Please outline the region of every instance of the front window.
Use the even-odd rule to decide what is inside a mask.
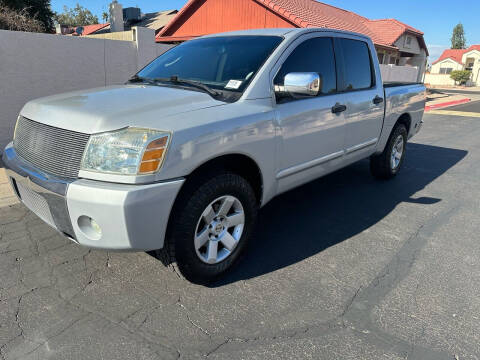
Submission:
[[[204,84],[213,89],[224,92],[242,93],[266,60],[284,38],[276,36],[222,36],[193,40],[183,43],[165,53],[148,65],[136,75],[142,78],[153,79],[166,79],[174,77],[184,80],[193,81]]]
[[[319,95],[327,95],[337,92],[337,85],[335,61],[333,42],[332,38],[326,37],[319,37],[306,40],[293,51],[286,60],[279,71],[274,80],[274,84],[284,86],[284,79],[287,74],[297,72],[311,72],[318,73],[321,79],[321,87]]]

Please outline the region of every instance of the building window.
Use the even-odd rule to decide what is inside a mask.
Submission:
[[[407,36],[405,40],[405,46],[406,48],[410,48],[412,43],[412,37],[408,36]]]
[[[453,70],[453,68],[440,68],[440,74],[450,74]]]
[[[392,56],[390,56],[390,59],[389,64],[395,65],[396,64],[397,64],[398,59],[396,57]]]
[[[466,64],[467,62],[466,69],[466,70],[470,70],[471,71],[473,69],[475,61],[475,59],[469,58],[468,60],[467,58]]]

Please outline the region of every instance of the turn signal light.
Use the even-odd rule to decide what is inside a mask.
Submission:
[[[161,166],[163,162],[164,157],[168,143],[169,136],[167,135],[160,138],[156,139],[149,143],[144,152],[140,165],[138,173],[143,175],[156,172]]]

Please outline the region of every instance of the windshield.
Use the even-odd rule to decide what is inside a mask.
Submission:
[[[283,39],[277,36],[228,36],[226,37],[216,37],[193,40],[183,43],[165,53],[148,65],[138,73],[138,77],[150,79],[162,79],[174,77],[181,79],[199,82],[215,89],[239,92],[243,92],[255,74],[273,51]]]

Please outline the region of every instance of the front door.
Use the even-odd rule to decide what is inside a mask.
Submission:
[[[285,75],[294,72],[315,72],[319,74],[321,79],[321,90],[318,96],[305,98],[277,97],[276,114],[281,133],[281,142],[279,154],[277,179],[279,179],[279,192],[285,191],[302,183],[306,182],[327,172],[332,161],[340,161],[343,154],[345,135],[345,120],[343,112],[333,113],[332,109],[339,101],[341,95],[337,95],[337,78],[333,42],[333,38],[314,36],[310,35],[309,38],[292,45],[294,49],[285,60],[274,80],[274,84],[282,87]]]

